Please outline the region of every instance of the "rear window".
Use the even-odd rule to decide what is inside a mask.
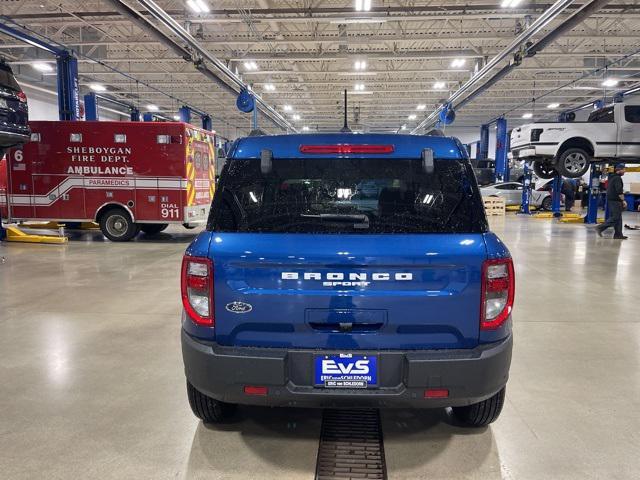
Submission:
[[[587,122],[598,123],[614,123],[614,107],[606,107],[608,108],[601,109],[591,113],[588,118]]]
[[[0,64],[0,87],[6,88],[18,92],[22,91],[16,80],[13,74],[8,66]]]
[[[625,106],[624,108],[625,116],[625,120],[630,123],[640,123],[640,106]]]
[[[262,173],[259,160],[230,160],[224,167],[211,211],[208,229],[221,232],[310,233],[480,233],[487,231],[487,223],[481,199],[471,167],[467,160],[435,160],[434,173],[425,173],[420,159],[273,159],[271,173]]]

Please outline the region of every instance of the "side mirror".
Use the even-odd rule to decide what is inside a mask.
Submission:
[[[268,174],[272,172],[272,151],[264,149],[261,152],[261,161],[260,166],[262,174]]]
[[[424,172],[428,174],[433,174],[435,169],[434,161],[433,150],[428,148],[422,149],[422,167]]]

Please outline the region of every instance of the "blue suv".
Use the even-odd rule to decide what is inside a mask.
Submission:
[[[514,268],[508,249],[489,229],[476,180],[464,147],[455,138],[378,134],[310,134],[248,137],[234,142],[217,186],[207,227],[188,247],[182,263],[182,345],[189,401],[194,414],[206,422],[219,422],[232,413],[236,404],[319,407],[430,408],[451,407],[461,423],[473,426],[487,425],[498,417],[503,405],[512,351],[511,316],[514,299]]]

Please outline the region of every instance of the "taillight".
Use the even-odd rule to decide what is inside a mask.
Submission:
[[[27,97],[25,93],[21,91],[17,93],[17,96],[21,103],[26,103],[27,101]]]
[[[337,144],[335,145],[300,145],[299,149],[301,153],[310,154],[386,154],[394,152],[394,145],[380,145],[362,144],[358,145],[346,144]]]
[[[499,328],[508,318],[512,311],[514,302],[515,292],[515,280],[513,262],[511,258],[504,259],[486,260],[483,265],[482,282],[482,290],[481,319],[480,326],[481,330],[491,330]]]
[[[194,257],[185,255],[182,264],[181,287],[181,293],[183,305],[186,312],[189,317],[195,324],[210,327],[214,326],[213,307],[213,264],[210,259],[201,257]]]

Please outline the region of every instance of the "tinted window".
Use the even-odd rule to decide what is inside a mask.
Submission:
[[[608,108],[601,109],[591,113],[588,118],[588,122],[603,123],[614,123],[614,111],[613,107],[606,107]]]
[[[625,106],[624,110],[625,114],[625,120],[630,123],[640,123],[640,106]]]
[[[420,159],[315,159],[274,159],[272,172],[265,174],[260,171],[260,160],[231,160],[225,165],[214,200],[208,227],[214,231],[239,232],[334,233],[475,233],[487,231],[486,219],[473,173],[468,161],[436,160],[433,173],[424,173]]]
[[[17,92],[22,91],[16,80],[10,68],[6,65],[0,64],[0,87],[4,87]]]

